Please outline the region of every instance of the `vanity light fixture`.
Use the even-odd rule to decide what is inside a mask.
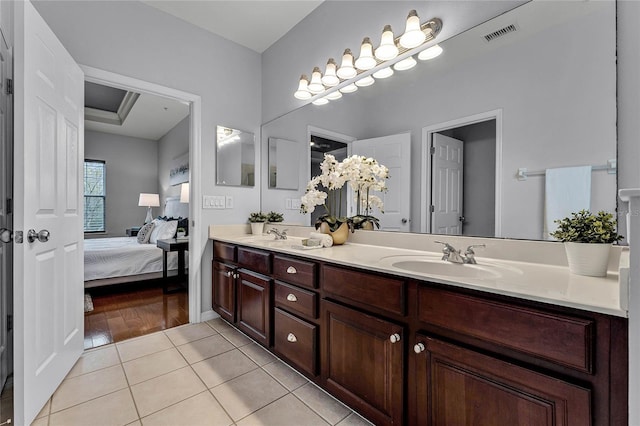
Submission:
[[[365,87],[374,84],[376,79],[388,78],[394,74],[394,70],[401,71],[413,68],[417,63],[413,55],[418,54],[419,59],[424,60],[435,58],[442,52],[442,48],[436,44],[427,49],[426,43],[433,41],[442,30],[442,21],[437,18],[433,18],[422,24],[415,9],[408,13],[404,35],[395,38],[390,25],[385,25],[381,37],[380,45],[374,49],[370,37],[365,37],[361,44],[359,57],[354,62],[354,55],[350,49],[345,48],[339,68],[333,58],[328,59],[326,67],[324,77],[319,67],[314,67],[311,76],[310,80],[303,74],[299,81],[298,90],[294,93],[294,97],[301,100],[313,99],[312,103],[316,105],[325,105],[331,100],[339,99],[344,94],[355,92],[360,87]]]
[[[437,44],[435,45],[422,51],[418,54],[418,59],[421,60],[429,60],[435,58],[440,55],[443,51],[442,47],[441,47]]]

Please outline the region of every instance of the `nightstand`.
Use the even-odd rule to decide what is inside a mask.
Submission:
[[[140,229],[140,227],[132,227],[126,229],[126,235],[130,237],[137,236],[138,233]]]
[[[177,280],[182,283],[187,275],[185,271],[185,252],[188,251],[188,240],[165,239],[163,240],[157,240],[157,246],[163,250],[163,290],[165,293],[169,292],[167,287],[168,277],[168,269],[167,256],[168,252],[177,252],[178,256],[178,271]]]

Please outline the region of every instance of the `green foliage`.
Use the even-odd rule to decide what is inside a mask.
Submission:
[[[371,222],[376,228],[380,229],[379,219],[373,216],[369,215],[357,215],[350,218],[354,229],[362,229],[367,222]]]
[[[275,212],[276,211],[270,211],[270,212],[266,214],[267,220],[267,222],[274,223],[282,222],[284,218],[283,219],[283,214]]]
[[[248,218],[249,223],[265,222],[268,220],[267,215],[263,213],[260,211],[261,212],[256,212],[250,213],[250,215]]]
[[[623,238],[616,231],[616,221],[613,214],[601,211],[594,215],[585,209],[573,214],[569,217],[554,221],[558,226],[557,230],[549,234],[553,237],[563,242],[598,243],[611,243],[616,242]]]
[[[327,223],[327,224],[332,232],[335,232],[343,223],[347,223],[353,233],[353,229],[351,221],[346,217],[338,217],[327,214],[319,216],[315,223],[315,228],[318,229],[322,223]]]
[[[177,230],[177,232],[181,232],[186,233],[186,229],[183,227],[178,227]]]

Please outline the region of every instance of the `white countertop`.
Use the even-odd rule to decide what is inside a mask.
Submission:
[[[308,237],[308,227],[298,231],[299,236],[277,242],[268,237],[255,240],[244,231],[243,226],[210,227],[210,238],[217,240],[344,265],[400,276],[520,298],[628,318],[627,306],[628,290],[628,250],[623,251],[619,257],[622,268],[610,268],[607,277],[602,278],[581,276],[569,273],[568,266],[484,257],[476,250],[477,265],[456,265],[440,260],[442,253],[438,251],[427,251],[354,242],[349,241],[343,245],[311,250],[296,248],[300,243],[300,237]],[[430,272],[416,272],[392,266],[398,261],[407,261],[424,260],[434,263],[445,263],[444,268],[451,272],[441,275]],[[476,268],[484,277],[451,276],[458,275],[455,268]],[[517,244],[517,240],[506,240],[492,239],[493,251],[499,250],[494,246],[506,243],[512,245]],[[538,242],[546,249],[563,245]],[[436,239],[455,240],[450,237],[437,235]],[[436,236],[422,235],[415,238],[432,239]],[[523,244],[535,247],[536,242],[524,241]],[[378,235],[392,238],[389,233],[378,233]],[[464,247],[462,241],[457,245],[451,242],[457,248]],[[368,232],[369,237],[374,233]]]

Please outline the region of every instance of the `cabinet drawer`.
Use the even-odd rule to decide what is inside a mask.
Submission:
[[[218,241],[214,241],[213,246],[213,253],[214,259],[220,260],[224,260],[232,262],[236,262],[236,249],[237,247],[233,244]]]
[[[238,248],[237,256],[239,265],[255,272],[267,275],[271,273],[271,255],[270,253],[258,250],[254,250],[242,247]]]
[[[311,288],[316,288],[317,286],[316,272],[317,266],[315,263],[306,261],[299,260],[284,256],[276,255],[273,261],[273,273],[275,278],[291,283]]]
[[[276,280],[274,296],[276,305],[284,308],[288,310],[292,310],[310,318],[317,318],[317,296],[315,292],[308,291]]]
[[[317,326],[306,322],[282,310],[275,308],[274,321],[274,348],[276,352],[286,358],[298,367],[313,376],[317,375],[317,355],[316,351],[317,339]]]
[[[405,315],[405,282],[401,280],[384,277],[330,266],[323,266],[322,283],[324,291],[343,298],[350,300],[354,305],[364,307],[372,306],[395,314],[401,315]]]
[[[595,326],[592,320],[573,317],[478,298],[452,292],[424,287],[418,289],[418,314],[421,321],[439,326],[453,331],[465,334],[531,355],[586,372],[592,372],[593,335]]]

